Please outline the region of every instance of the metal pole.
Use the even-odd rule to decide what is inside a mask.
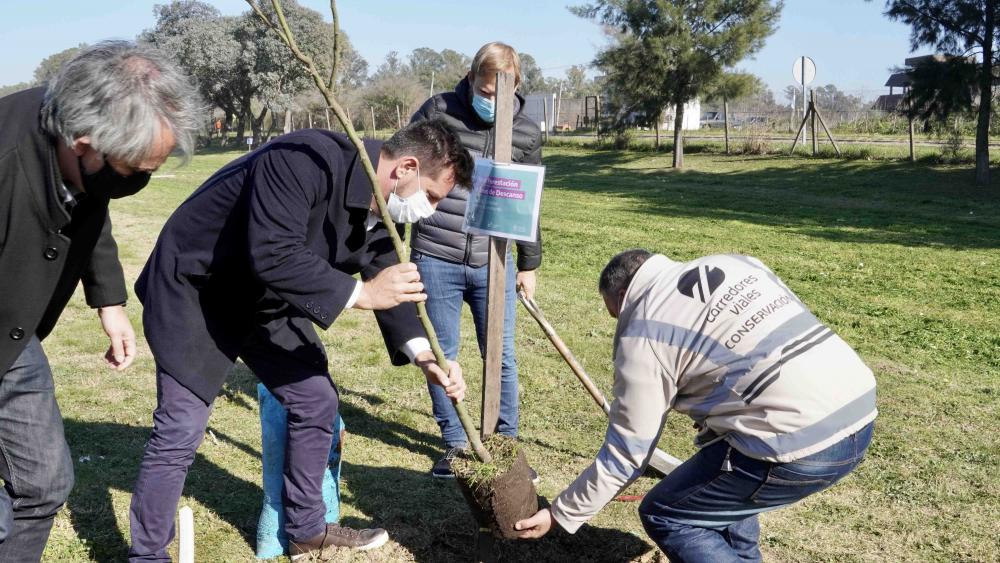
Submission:
[[[396,105],[397,121],[397,128],[400,129],[402,128],[401,117],[400,109],[398,104]]]
[[[801,85],[803,95],[802,98],[802,115],[804,119],[807,115],[806,84],[806,56],[800,57]],[[808,143],[808,130],[804,131],[803,144]]]
[[[814,91],[810,90],[809,113],[811,119],[812,153],[813,157],[817,155],[817,151],[816,118],[814,95]]]
[[[435,72],[436,71],[432,70],[432,74],[431,76],[429,97],[432,97],[434,94],[434,88]]]

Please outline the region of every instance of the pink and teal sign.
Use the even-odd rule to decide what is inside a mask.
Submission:
[[[496,163],[489,159],[476,158],[473,179],[464,224],[466,232],[524,241],[537,241],[537,230],[545,168],[541,166]]]

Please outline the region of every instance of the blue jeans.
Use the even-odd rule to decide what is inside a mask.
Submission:
[[[686,563],[718,563],[760,561],[758,513],[787,506],[833,485],[853,470],[860,463],[871,440],[874,423],[870,423],[858,432],[815,454],[787,463],[773,463],[744,456],[723,441],[704,448],[668,475],[646,495],[638,510],[646,532],[672,561]],[[727,455],[732,469],[723,469]]]
[[[8,370],[0,376],[0,477],[5,482],[0,491],[0,534],[6,533],[6,537],[0,536],[0,561],[23,562],[40,561],[55,516],[66,501],[75,482],[71,454],[65,439],[62,417],[56,401],[52,374],[45,354],[37,337],[32,336],[25,348]]]
[[[428,297],[426,304],[429,317],[447,358],[453,360],[457,357],[460,334],[461,312],[463,301],[469,304],[474,321],[481,357],[485,350],[488,287],[488,266],[473,267],[441,260],[413,250],[411,259],[417,266]],[[514,334],[516,311],[515,269],[508,254],[501,382],[500,410],[496,432],[513,437],[517,435],[519,410],[518,405],[518,375],[514,347]],[[440,386],[428,385],[435,417],[447,447],[466,447],[467,438],[453,405]]]

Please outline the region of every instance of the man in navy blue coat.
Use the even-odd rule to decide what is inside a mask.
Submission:
[[[174,516],[187,472],[205,432],[212,403],[236,359],[240,357],[288,410],[288,435],[284,481],[285,526],[293,559],[331,545],[370,549],[387,541],[385,530],[353,530],[325,523],[321,486],[338,406],[338,393],[329,375],[325,350],[312,324],[328,329],[345,307],[374,310],[393,364],[416,363],[430,382],[443,386],[450,397],[461,400],[466,388],[459,365],[437,366],[416,313],[415,303],[427,299],[415,265],[398,262],[386,226],[382,224],[358,152],[345,136],[326,131],[306,130],[285,135],[222,168],[197,190],[172,214],[136,284],[136,292],[144,306],[144,332],[156,360],[158,401],[152,435],[146,447],[130,508],[132,543],[129,556],[132,561],[170,561],[166,550],[174,535]],[[441,121],[408,125],[385,143],[367,142],[366,147],[395,221],[408,223],[428,215],[455,185],[469,186],[472,163],[456,134]]]

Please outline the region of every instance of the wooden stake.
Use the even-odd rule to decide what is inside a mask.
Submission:
[[[396,109],[397,119],[397,129],[401,129],[402,128],[401,115],[399,105],[397,104],[395,108]]]
[[[807,114],[802,120],[795,137],[789,154],[793,154],[795,149],[806,125],[810,116]]]
[[[546,143],[548,139],[548,131],[552,124],[549,121],[548,100],[544,98],[542,99],[543,105],[543,118],[544,126],[542,132],[542,144]]]
[[[484,364],[481,435],[484,438],[495,431],[499,415],[504,328],[507,267],[506,260],[509,244],[509,239],[490,237],[488,285],[487,323]],[[494,160],[499,163],[510,163],[512,155],[512,128],[514,108],[514,75],[510,73],[498,73],[496,89],[496,114],[494,128]]]
[[[812,155],[817,156],[817,136],[815,104],[814,95],[814,91],[810,90],[809,110],[808,114],[811,120],[811,127]]]
[[[915,162],[914,134],[914,120],[911,112],[909,111],[907,112],[908,120],[909,148],[909,158],[911,162]]]
[[[375,115],[373,106],[370,106],[371,117],[372,131],[372,137],[373,139],[377,138],[377,132],[375,119]]]
[[[827,125],[826,125],[821,113],[818,108],[814,106],[813,109],[815,115],[818,119],[829,140],[834,148],[838,157],[842,156],[842,154]]]

